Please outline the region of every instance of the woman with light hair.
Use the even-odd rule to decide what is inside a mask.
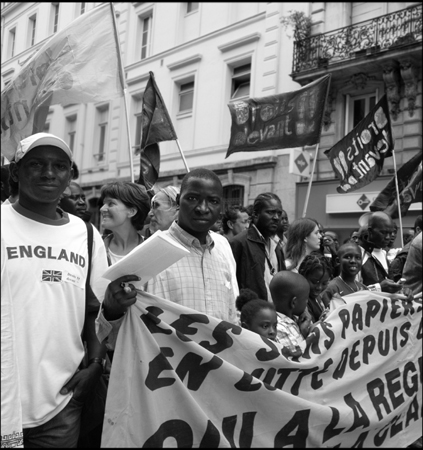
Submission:
[[[154,234],[158,230],[164,231],[168,229],[172,223],[178,216],[179,207],[177,203],[177,198],[181,188],[171,185],[159,190],[154,196],[151,201],[151,208],[149,213],[150,223],[150,235]]]

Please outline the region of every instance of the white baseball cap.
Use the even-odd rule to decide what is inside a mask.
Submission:
[[[41,132],[32,135],[20,141],[18,145],[14,159],[16,163],[22,159],[29,151],[37,147],[42,146],[53,146],[58,148],[64,151],[68,156],[71,162],[73,158],[72,152],[68,145],[61,139],[54,135],[47,133]]]

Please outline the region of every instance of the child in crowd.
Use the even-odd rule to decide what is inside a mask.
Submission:
[[[324,256],[316,252],[308,255],[305,257],[300,266],[298,272],[306,278],[309,284],[310,288],[309,296],[307,304],[307,309],[311,316],[313,323],[318,321],[321,315],[326,308],[326,307],[321,298],[321,294],[326,288],[332,276],[332,269]]]
[[[277,341],[276,331],[277,325],[277,318],[275,308],[273,304],[265,300],[259,299],[255,292],[247,288],[240,290],[240,294],[236,300],[236,306],[240,313],[240,318],[241,326],[262,336],[272,340]]]
[[[289,348],[290,352],[296,356],[302,353],[300,346],[307,336],[310,330],[311,322],[309,315],[305,314],[309,295],[310,287],[306,279],[301,275],[297,273],[289,271],[279,271],[272,279],[269,286],[273,302],[277,312],[277,332],[278,342],[284,346]]]
[[[337,293],[341,296],[350,294],[361,290],[365,290],[369,289],[365,285],[358,281],[356,281],[356,275],[360,273],[362,262],[362,254],[359,246],[355,243],[350,241],[339,248],[338,252],[338,256],[340,263],[340,275],[331,280],[321,296],[324,303],[327,307],[335,293]]]

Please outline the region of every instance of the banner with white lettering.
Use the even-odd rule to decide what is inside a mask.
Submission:
[[[389,108],[386,94],[381,99],[373,108],[366,117],[359,122],[352,131],[330,149],[324,152],[329,159],[333,169],[337,177],[340,181],[340,186],[336,188],[339,193],[353,192],[367,185],[376,179],[382,170],[385,158],[392,156],[392,152],[394,148],[394,142],[392,137]]]
[[[421,299],[408,303],[398,297],[367,291],[354,295],[354,301],[334,309],[310,334],[300,357],[291,356],[281,345],[240,327],[140,291],[136,303],[131,307],[125,317],[117,339],[108,394],[101,447],[243,447],[406,447],[421,435],[422,416],[421,393],[421,358],[422,352]]]
[[[251,98],[234,102],[228,104],[232,120],[230,140],[226,158],[236,152],[248,152],[309,146],[319,143],[325,106],[332,75],[328,74],[295,91],[259,98]]]

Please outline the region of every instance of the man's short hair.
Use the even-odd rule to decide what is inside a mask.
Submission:
[[[274,200],[278,201],[281,205],[282,207],[282,203],[278,195],[275,194],[271,192],[266,192],[260,194],[255,198],[253,206],[253,211],[257,214],[259,214],[266,205],[267,207],[267,202],[268,202],[273,199]]]
[[[219,186],[219,187],[223,195],[223,187],[221,182],[218,176],[211,170],[204,168],[197,168],[187,173],[182,180],[180,191],[180,195],[185,190],[189,180],[192,178],[199,178],[216,182]]]
[[[225,234],[229,232],[228,221],[234,222],[236,221],[238,217],[238,213],[242,213],[243,212],[247,213],[247,209],[244,207],[240,205],[233,205],[231,206],[230,206],[226,209],[222,219],[222,224],[223,230]]]

